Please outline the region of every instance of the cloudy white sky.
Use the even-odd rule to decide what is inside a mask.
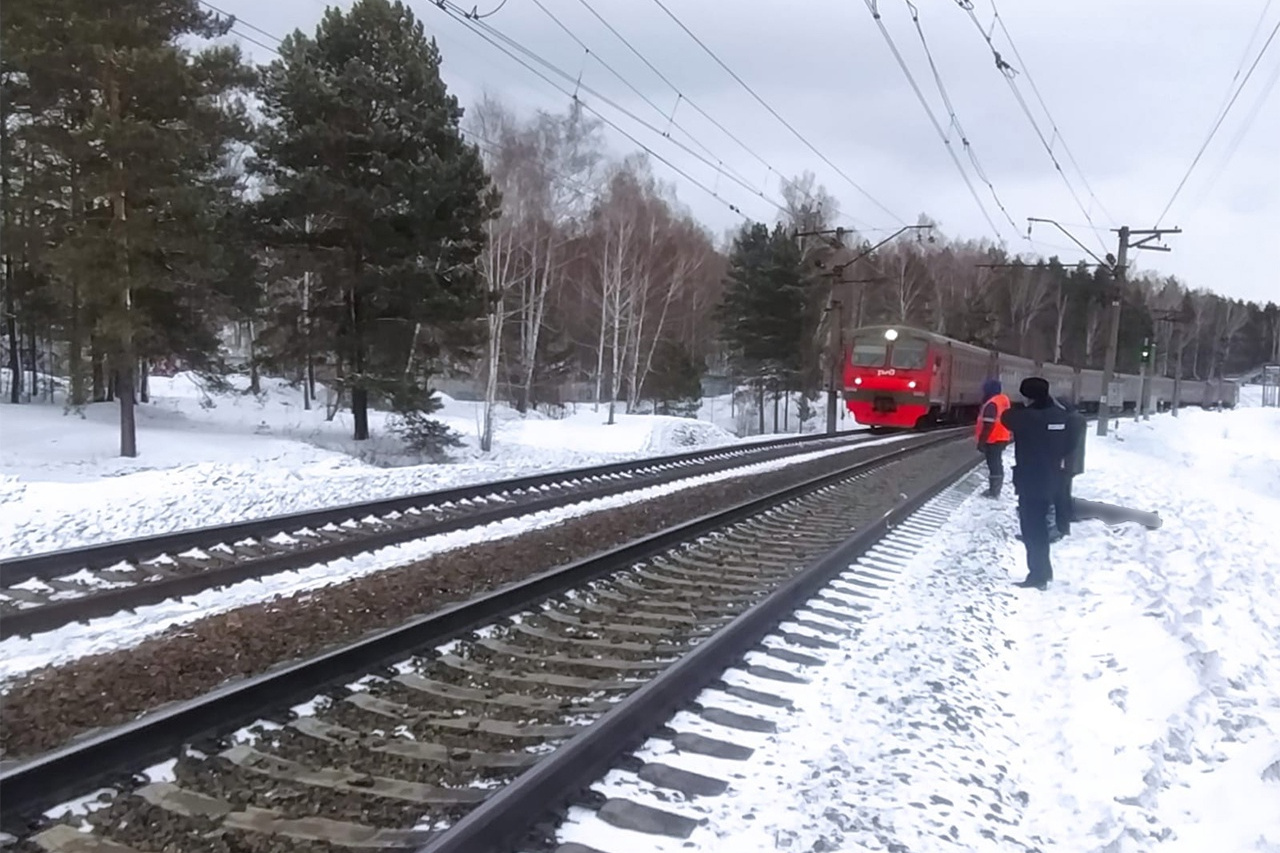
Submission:
[[[1275,36],[1161,225],[1184,229],[1166,239],[1172,253],[1139,252],[1133,262],[1233,297],[1280,301],[1280,97],[1273,97],[1280,71],[1280,4],[1262,0],[1000,0],[971,0],[976,23],[957,0],[917,0],[919,22],[966,138],[1010,218],[1001,212],[951,129],[951,140],[996,230],[986,221],[863,0],[661,0],[681,22],[823,156],[795,136],[651,0],[462,0],[464,7],[490,14],[483,22],[659,129],[648,129],[583,89],[582,100],[689,176],[655,160],[654,173],[676,184],[681,199],[717,234],[742,222],[729,203],[751,218],[773,220],[778,210],[760,195],[780,201],[778,176],[812,171],[840,203],[844,223],[884,236],[925,212],[950,236],[1001,238],[1012,252],[1058,253],[1066,262],[1087,257],[1054,226],[1037,224],[1027,241],[1027,216],[1057,220],[1097,254],[1115,250],[1114,226],[1154,226],[1224,105],[1268,40]],[[407,0],[441,46],[445,81],[466,106],[487,90],[526,110],[564,111],[569,97],[510,58],[432,0]],[[253,26],[279,37],[299,27],[310,35],[327,4],[322,0],[209,0],[240,19],[237,31],[271,45]],[[878,0],[883,22],[944,130],[951,123],[905,0]],[[995,49],[1019,72],[1013,80],[1063,169],[1064,181],[994,60],[982,31],[991,31]],[[710,162],[710,166],[663,137],[677,93],[592,15],[587,2],[683,94],[671,134]],[[607,137],[618,155],[637,150],[635,144],[612,128]],[[242,39],[246,52],[259,62],[275,58],[269,51]],[[697,105],[740,141],[727,135],[688,104]],[[996,7],[1022,61],[994,18]],[[1034,82],[1050,112],[1046,116],[1030,83]]]

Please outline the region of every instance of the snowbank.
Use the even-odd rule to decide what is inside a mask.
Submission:
[[[494,451],[479,452],[480,404],[444,398],[438,417],[464,438],[453,463],[386,467],[400,453],[398,441],[388,434],[386,413],[370,412],[372,440],[352,442],[350,413],[342,412],[326,421],[323,396],[310,411],[303,409],[301,390],[276,379],[263,378],[259,395],[245,393],[247,377],[232,377],[238,393],[214,394],[190,374],[151,378],[151,402],[138,405],[139,458],[118,457],[118,413],[115,404],[91,405],[81,415],[65,412],[60,404],[0,405],[0,539],[8,556],[384,497],[731,443],[735,436],[712,424],[673,417],[618,415],[615,425],[605,425],[606,414],[584,407],[560,420],[533,413],[524,416],[503,405],[496,410]]]

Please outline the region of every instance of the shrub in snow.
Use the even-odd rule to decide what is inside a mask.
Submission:
[[[432,419],[422,412],[413,411],[395,414],[388,424],[392,432],[412,450],[426,457],[437,460],[446,458],[447,448],[464,446],[460,435],[440,421]]]

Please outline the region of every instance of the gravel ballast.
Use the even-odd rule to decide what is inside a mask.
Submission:
[[[747,478],[739,478],[681,491],[658,499],[592,514],[518,537],[443,553],[422,561],[287,598],[247,606],[181,626],[130,648],[39,670],[4,686],[4,728],[0,740],[4,759],[13,760],[49,750],[96,728],[120,724],[163,704],[194,698],[229,680],[259,674],[279,663],[310,656],[517,580],[592,555],[680,523],[804,481],[847,464],[879,455],[892,447],[863,448]],[[951,442],[920,453],[933,462],[922,470],[941,471],[973,451],[968,442]],[[914,487],[903,482],[903,492]]]

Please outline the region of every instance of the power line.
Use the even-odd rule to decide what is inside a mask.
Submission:
[[[1280,64],[1277,64],[1243,123],[1230,142],[1223,158],[1199,194],[1198,199],[1203,199],[1215,185],[1234,156],[1239,146],[1251,128],[1262,108],[1267,101],[1280,78]]]
[[[821,152],[804,136],[769,104],[676,16],[661,0],[652,0],[675,23],[706,53],[762,106],[814,154],[874,205],[900,223],[905,224],[904,220],[887,208]]]
[[[1266,0],[1242,52],[1235,71],[1225,91],[1217,114],[1221,114],[1244,67],[1254,43],[1272,3],[1272,0]]]
[[[224,10],[205,0],[198,0],[199,3],[214,12],[232,20],[234,33],[234,25],[239,24],[273,41],[278,45],[283,39],[237,16]],[[264,45],[241,33],[235,33],[269,51],[275,49]]]
[[[877,8],[877,0],[864,0],[866,5],[915,94],[943,142],[946,149],[988,225],[1000,242],[1003,238],[982,202],[968,175],[956,154],[948,136],[942,127],[888,31]]]
[[[565,88],[494,39],[501,39],[512,43],[514,47],[562,76],[574,79],[563,71],[497,31],[492,26],[476,21],[480,26],[494,34],[470,26],[471,31],[559,91],[589,111],[641,149],[746,220],[752,221],[740,208],[723,198],[714,190],[637,139],[582,98]],[[596,97],[649,129],[659,133],[653,126],[589,88],[581,86]],[[435,5],[451,17],[466,23],[472,22],[463,12],[461,19],[455,16],[456,5],[446,0],[434,0]],[[759,192],[748,186],[749,190],[779,209],[785,209]],[[694,156],[698,155],[675,140],[669,140]]]
[[[498,156],[502,153],[502,145],[478,132],[459,126],[458,130],[461,134],[470,138],[480,147],[486,149],[491,155]],[[546,171],[554,183],[573,188],[586,195],[595,195],[598,190],[557,171],[548,169]],[[275,47],[261,43],[232,28],[233,33],[279,56],[283,57],[278,47],[282,39],[245,21],[237,19],[237,23],[242,23],[250,29],[276,41]],[[202,0],[198,1],[222,15],[232,16]],[[489,15],[477,16],[483,18]]]
[[[1116,221],[1094,192],[1085,174],[1076,160],[1066,140],[1040,92],[1029,69],[995,4],[995,0],[989,0],[994,14],[994,23],[998,24],[1006,39],[1037,100],[1048,119],[1056,140],[1060,141],[1069,161],[1075,169],[1091,199],[1112,224]]]
[[[1045,134],[1013,79],[1019,72],[1003,58],[995,46],[991,33],[983,27],[978,19],[971,0],[957,0],[958,5],[964,9],[992,52],[997,67],[1023,113],[1027,118],[1041,144],[1074,201],[1095,233],[1102,230],[1095,225],[1091,214],[1080,198],[1053,150],[1053,146]],[[1115,220],[1098,199],[1075,158],[1034,81],[993,0],[991,0],[994,17],[991,30],[998,24],[1009,42],[1015,58],[1026,75],[1033,91],[1050,124],[1054,139],[1062,142],[1063,148],[1091,198],[1108,219]],[[1105,253],[1107,249],[1105,242],[1097,238]]]
[[[1169,201],[1156,221],[1157,227],[1172,206],[1223,122],[1251,77],[1254,71],[1274,40],[1276,35],[1280,30],[1280,19],[1273,29],[1225,108],[1217,119],[1178,185]]]
[[[976,174],[988,187],[995,202],[1008,221],[1015,234],[1020,230],[1008,212],[1000,198],[993,184],[986,175],[954,108],[920,23],[918,9],[910,0],[905,0],[911,11],[912,19],[925,52],[934,81],[950,117],[951,123],[960,135],[962,143]]]
[[[580,4],[617,38],[661,80],[677,94],[677,101],[673,113],[681,102],[686,103],[699,114],[766,168],[767,172],[777,176],[780,180],[790,183],[790,179],[782,175],[775,167],[741,139],[708,113],[677,86],[662,72],[622,34],[599,13],[588,0],[577,0]],[[864,224],[850,215],[842,213],[841,215],[860,226]],[[813,202],[812,194],[806,191],[806,200]]]
[[[675,120],[675,108],[668,112],[659,107],[652,99],[633,84],[610,64],[603,59],[599,53],[595,52],[551,11],[539,0],[531,1],[577,44],[585,51],[586,55],[593,58],[656,112],[667,119],[669,127],[680,131],[708,156],[714,158],[721,169],[731,172],[745,183],[747,179],[729,166],[694,135]],[[662,134],[670,139],[669,131]]]

